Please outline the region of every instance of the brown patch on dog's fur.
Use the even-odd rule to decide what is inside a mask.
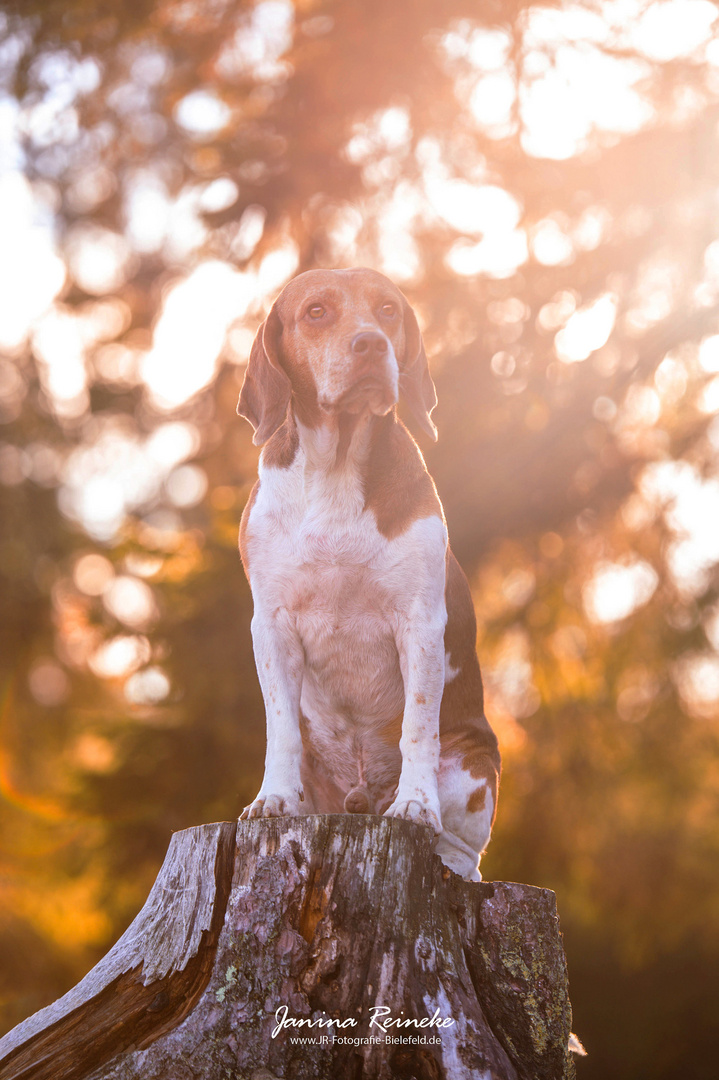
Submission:
[[[337,420],[338,434],[338,439],[335,463],[335,468],[341,468],[346,461],[349,449],[360,418],[360,414],[340,413]]]
[[[288,468],[294,460],[299,446],[299,438],[297,428],[292,416],[289,412],[287,417],[283,423],[272,436],[263,449],[262,454],[262,464],[268,467],[281,468]]]
[[[238,414],[249,420],[255,430],[253,441],[256,445],[265,445],[280,426],[287,413],[291,397],[291,386],[289,378],[279,364],[277,348],[281,327],[274,304],[268,316],[258,330],[253,342],[237,408]]]
[[[479,740],[477,730],[469,726],[463,731],[447,735],[441,734],[441,748],[442,754],[456,757],[460,760],[463,770],[467,772],[473,780],[486,779],[490,781],[497,776],[499,769],[499,755],[486,746],[482,746]]]
[[[464,573],[452,552],[447,548],[445,598],[448,618],[444,636],[445,650],[449,655],[449,662],[454,668],[459,669],[459,674],[448,683],[448,688],[457,683],[461,684],[466,693],[463,705],[479,713],[483,712],[483,690],[476,653],[476,638],[477,634],[476,619],[469,585]]]
[[[469,797],[467,809],[471,809],[469,804],[476,796],[477,804],[474,809],[482,809],[488,790],[492,798],[493,806],[492,825],[496,816],[497,804],[497,792],[500,775],[500,762],[498,749],[482,748],[482,744],[489,741],[483,736],[485,731],[470,727],[464,731],[441,737],[441,752],[443,756],[455,757],[459,760],[461,767],[474,780],[486,779],[486,786],[477,789]],[[496,747],[496,739],[483,716],[482,721],[494,739]],[[480,792],[482,801],[480,806]]]
[[[283,368],[289,377],[292,389],[292,408],[295,416],[306,428],[313,429],[319,427],[322,421],[322,412],[319,405],[315,381],[309,364],[305,361],[295,357],[285,348],[281,338],[280,351],[280,358]]]
[[[486,779],[487,787],[478,790],[491,793],[495,814],[497,803],[497,789],[501,767],[500,757],[497,739],[484,715],[483,686],[476,651],[476,622],[469,584],[453,553],[448,548],[445,592],[448,617],[444,642],[450,665],[459,672],[445,684],[440,713],[441,755],[456,757],[473,780]]]
[[[445,684],[440,717],[440,729],[444,737],[454,733],[460,735],[464,732],[470,733],[470,745],[491,756],[499,768],[499,757],[497,740],[484,715],[483,687],[476,651],[476,620],[469,586],[463,571],[449,548],[447,555],[445,596],[448,616],[444,639],[445,649],[452,667],[458,669],[458,673]]]
[[[489,756],[478,748],[474,747],[467,750],[462,759],[462,768],[468,772],[473,779],[479,779],[491,775],[494,765]]]
[[[474,790],[468,798],[466,808],[468,813],[473,813],[481,811],[484,808],[486,800],[486,787],[483,786]]]
[[[399,712],[398,714],[382,724],[378,727],[377,732],[379,738],[388,745],[399,748],[399,744],[402,732],[403,712]]]
[[[365,509],[373,511],[379,531],[390,540],[402,534],[416,520],[434,515],[443,518],[442,508],[433,481],[428,472],[418,447],[403,424],[397,420],[393,410],[385,416],[376,420],[365,480]]]

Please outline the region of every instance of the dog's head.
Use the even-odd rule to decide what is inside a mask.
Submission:
[[[311,270],[296,277],[284,287],[254,339],[237,410],[255,428],[254,443],[262,446],[283,423],[292,397],[298,419],[309,427],[319,426],[326,417],[342,413],[386,415],[397,402],[400,392],[424,431],[436,440],[437,432],[430,415],[437,401],[416,317],[405,297],[391,281],[376,271],[361,268],[345,270]]]

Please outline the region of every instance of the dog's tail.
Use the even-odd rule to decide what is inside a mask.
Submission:
[[[349,791],[344,801],[344,810],[348,813],[360,813],[365,814],[374,812],[374,806],[369,794],[368,790],[365,784],[359,784]]]

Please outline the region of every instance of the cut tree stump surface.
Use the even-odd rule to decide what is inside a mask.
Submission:
[[[320,815],[205,825],[175,834],[146,906],[107,956],[68,994],[19,1025],[0,1041],[0,1080],[364,1080],[571,1080],[575,1071],[567,1048],[571,1022],[565,961],[553,892],[525,885],[501,882],[467,883],[448,871],[432,851],[429,830],[408,822],[369,815]],[[407,1026],[388,1024],[389,1019],[415,1022]]]

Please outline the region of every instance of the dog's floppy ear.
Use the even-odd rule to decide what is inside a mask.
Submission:
[[[407,300],[403,296],[403,307],[405,342],[404,360],[400,368],[399,388],[402,394],[422,429],[436,442],[437,430],[431,418],[431,414],[437,403],[437,398],[434,384],[429,372],[428,363],[417,319]]]
[[[251,423],[254,429],[253,444],[260,446],[264,445],[285,420],[291,395],[291,384],[289,378],[280,365],[278,354],[282,326],[274,304],[266,319],[258,330],[253,343],[236,411]]]

